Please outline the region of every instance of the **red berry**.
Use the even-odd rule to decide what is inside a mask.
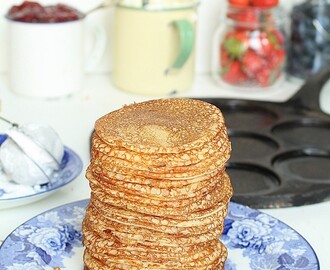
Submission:
[[[224,46],[221,46],[220,51],[220,63],[221,67],[224,67],[228,65],[232,60],[226,49],[225,50]]]
[[[249,31],[254,30],[259,27],[258,26],[259,17],[257,11],[253,7],[247,6],[245,7],[240,7],[229,11],[227,15],[228,18],[234,21],[234,28],[238,31]]]
[[[246,7],[248,8],[242,8],[239,12],[235,14],[234,19],[238,22],[246,24],[254,24],[258,23],[258,16],[255,9]]]
[[[283,66],[285,62],[286,53],[284,49],[279,49],[281,50],[275,50],[272,54],[268,56],[269,66],[272,68],[277,69],[281,69]]]
[[[265,56],[272,54],[276,47],[277,45],[278,47],[276,40],[271,39],[267,32],[261,32],[259,35],[259,37],[255,38],[255,48],[254,48],[258,54]]]
[[[250,4],[250,0],[228,0],[228,1],[231,5],[240,6],[248,6]]]
[[[264,68],[260,70],[255,74],[255,78],[258,84],[262,87],[266,87],[272,85],[276,79],[275,74],[276,73],[272,72],[273,71],[267,68]]]
[[[268,33],[268,37],[273,44],[277,47],[279,47],[283,46],[284,42],[284,36],[282,32],[275,29],[271,30],[269,30]]]
[[[245,54],[242,59],[242,64],[246,73],[252,76],[261,69],[265,66],[266,62],[264,58],[253,51],[252,50],[248,50]]]
[[[247,76],[243,71],[239,62],[237,61],[232,61],[227,67],[223,68],[223,71],[222,76],[223,80],[231,84],[238,84],[246,80],[247,78]]]
[[[234,32],[229,32],[225,37],[224,39],[223,46],[228,53],[232,58],[238,58],[242,56],[248,48],[249,46],[249,38],[248,34],[244,31],[232,31]]]
[[[279,0],[251,0],[251,5],[255,7],[266,8],[277,6],[279,4]]]

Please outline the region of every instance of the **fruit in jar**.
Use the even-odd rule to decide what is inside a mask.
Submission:
[[[241,62],[242,62],[242,66],[246,74],[247,73],[250,77],[252,76],[260,70],[266,65],[265,60],[261,55],[259,55],[254,51],[250,49],[243,55]]]
[[[258,22],[258,16],[255,10],[255,9],[247,7],[239,10],[234,13],[236,13],[236,17],[235,15],[234,18],[237,22],[249,24],[254,24]]]
[[[15,5],[10,8],[7,14],[7,18],[12,20],[21,22],[38,23],[51,23],[73,21],[78,20],[83,17],[83,14],[77,10],[67,5],[62,4],[58,4],[54,5],[44,6],[37,2],[28,1],[24,1],[21,5]]]
[[[251,5],[255,7],[263,8],[267,8],[277,6],[279,4],[279,0],[251,0]]]
[[[248,6],[250,4],[250,0],[229,0],[229,3],[236,6]]]
[[[279,4],[279,0],[228,0],[228,2],[230,5],[237,6],[241,6],[239,7],[245,6],[249,6],[261,8],[268,8],[277,6]]]
[[[229,83],[233,84],[237,84],[242,82],[246,80],[247,78],[246,74],[243,71],[241,67],[241,63],[238,61],[233,61],[228,64],[224,70],[223,68],[223,75],[222,73],[223,80]]]
[[[274,81],[276,79],[275,74],[270,68],[266,68],[262,69],[256,73],[255,78],[258,83],[261,87],[265,87],[271,85]]]
[[[282,72],[286,57],[286,53],[281,39],[282,35],[278,34],[274,36],[273,29],[271,34],[266,31],[253,31],[249,32],[245,31],[238,31],[236,30],[226,35],[220,49],[221,75],[223,80],[228,83],[245,85],[250,86],[257,85],[262,87],[266,87],[272,85],[280,75]],[[237,72],[237,76],[232,75],[233,71]],[[236,65],[232,66],[233,62]]]
[[[228,33],[228,34],[225,39],[223,44],[225,49],[228,53],[231,56],[235,58],[242,56],[248,48],[248,42],[249,38],[246,32],[244,31],[235,31]]]
[[[282,74],[286,58],[286,53],[284,45],[284,36],[281,29],[277,27],[271,8],[256,8],[251,5],[259,3],[251,0],[248,6],[236,7],[229,9],[226,16],[231,20],[230,24],[222,38],[220,46],[220,75],[223,80],[228,83],[234,85],[252,87],[267,87],[272,85]],[[265,0],[264,7],[272,4],[277,5],[279,1],[272,1]]]
[[[280,67],[280,68],[284,66],[286,56],[286,52],[282,49],[283,50],[279,49],[281,50],[275,50],[273,54],[269,57],[269,66],[272,68]]]
[[[246,6],[242,7],[234,6],[234,8],[227,15],[227,17],[236,22],[237,22],[237,30],[253,30],[258,22],[258,15],[255,9],[250,7],[251,6]]]
[[[298,78],[305,79],[330,65],[330,41],[329,37],[330,27],[330,3],[326,1],[321,1],[314,3],[314,1],[306,1],[293,7],[291,14],[291,27],[288,50],[288,64],[287,69],[289,74]]]

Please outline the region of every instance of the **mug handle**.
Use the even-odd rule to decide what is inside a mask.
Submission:
[[[192,23],[187,20],[183,19],[179,20],[176,20],[170,23],[173,25],[177,28],[179,32],[180,44],[179,52],[173,65],[165,70],[165,74],[167,74],[171,71],[177,70],[181,69],[188,59],[192,52],[194,45],[195,36],[194,29]]]
[[[104,55],[105,52],[107,47],[107,43],[108,39],[107,34],[105,27],[104,27],[100,25],[93,25],[88,29],[86,35],[85,40],[88,36],[92,36],[92,45],[85,56],[85,71],[88,72],[93,72],[98,63],[99,63]]]

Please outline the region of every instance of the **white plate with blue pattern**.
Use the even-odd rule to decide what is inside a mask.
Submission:
[[[282,222],[266,214],[235,203],[230,203],[228,215],[226,219],[224,233],[221,239],[228,249],[229,255],[226,264],[225,270],[246,270],[250,269],[257,270],[292,270],[320,270],[318,259],[310,244],[297,232]],[[61,206],[34,217],[14,230],[5,240],[0,248],[0,270],[52,270],[55,266],[62,269],[83,270],[83,263],[82,259],[83,249],[81,242],[82,238],[81,226],[88,200],[83,200]]]

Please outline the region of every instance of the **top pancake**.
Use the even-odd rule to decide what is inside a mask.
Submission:
[[[182,98],[173,98],[169,99],[161,99],[148,101],[125,106],[102,117],[95,122],[95,131],[100,138],[110,145],[119,146],[133,151],[145,153],[177,153],[200,147],[207,142],[211,141],[225,125],[223,117],[219,109],[215,106],[205,102],[197,100]],[[226,132],[223,139],[228,140]]]

